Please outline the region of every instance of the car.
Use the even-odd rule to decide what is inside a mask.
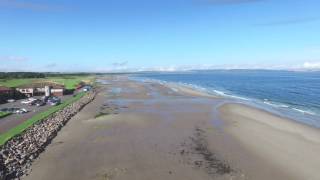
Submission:
[[[2,112],[6,112],[10,113],[19,114],[27,113],[28,111],[26,109],[22,108],[5,108],[1,109]]]
[[[21,101],[21,104],[29,104],[31,102],[28,100],[25,100]]]
[[[17,108],[14,113],[19,114],[23,114],[28,112],[26,109],[22,108]]]
[[[47,102],[49,100],[50,96],[44,96],[40,98],[42,99],[41,100],[45,102]]]
[[[29,98],[20,102],[22,103],[20,104],[28,104],[32,103],[37,99],[33,98]]]
[[[27,104],[30,106],[36,105],[35,104],[35,102],[37,101],[31,101]]]
[[[47,103],[41,100],[37,100],[35,103],[35,105],[38,107],[43,106]]]
[[[7,101],[8,103],[12,103],[16,101],[15,99],[8,99]]]
[[[60,104],[60,101],[54,101],[49,103],[51,104],[49,105],[55,106]]]
[[[8,108],[2,108],[1,110],[0,108],[0,112],[8,112]]]
[[[29,105],[28,103],[29,106],[38,105],[36,104],[43,101],[39,99],[34,99],[36,100],[30,101]]]
[[[46,100],[49,102],[61,101],[60,98],[53,96],[50,97]]]
[[[60,99],[57,99],[48,101],[50,104],[50,105],[54,106],[60,104],[61,102],[61,100]]]
[[[83,89],[84,92],[90,91],[92,88],[91,86],[85,86]]]

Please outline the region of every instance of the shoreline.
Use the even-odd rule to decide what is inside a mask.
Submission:
[[[237,105],[253,109],[262,113],[264,113],[274,117],[280,119],[289,123],[297,124],[299,126],[308,128],[313,129],[319,131],[320,131],[320,127],[315,126],[307,123],[304,123],[302,122],[287,116],[276,112],[269,111],[269,110],[262,107],[253,105],[249,103],[238,102],[234,101],[236,102],[229,101],[224,103],[220,106],[218,108],[218,112],[220,108],[223,108],[223,106],[227,106],[229,105],[233,106],[234,105],[239,106]]]
[[[278,128],[280,130],[286,131],[291,133],[300,133],[300,136],[304,137],[304,134],[311,131],[312,132],[320,133],[320,129],[313,126],[296,121],[285,117],[280,116],[271,112],[252,106],[246,104],[227,102],[229,103],[225,103],[218,107],[218,111],[222,114],[217,116],[223,117],[226,112],[226,111],[230,111],[230,109],[237,111],[237,109],[241,109],[241,111],[235,112],[245,117],[249,118],[263,124],[268,125],[274,128]],[[318,138],[305,137],[307,139],[315,142],[320,143],[320,137]],[[246,117],[251,115],[247,115],[250,114],[262,114],[263,117],[270,117],[268,118],[263,118],[258,116],[256,117]],[[291,127],[288,129],[284,128],[282,128],[287,126]],[[297,130],[302,130],[299,132],[297,132]]]
[[[270,111],[268,108],[261,107],[248,102],[239,101],[238,99],[224,97],[222,96],[216,96],[189,86],[185,86],[181,84],[177,83],[170,83],[166,84],[162,84],[170,88],[175,88],[187,94],[194,96],[200,96],[223,100],[225,102],[222,102],[217,108],[217,112],[222,107],[229,104],[234,105],[238,105],[248,107],[262,112],[286,121],[306,127],[316,130],[320,130],[320,127],[315,126],[307,123],[304,123],[298,120],[292,118],[286,115],[280,113]]]
[[[135,78],[131,79],[131,80],[144,83],[145,82],[154,83],[165,86],[173,91],[178,92],[179,90],[183,92],[192,96],[200,96],[216,98],[223,98],[225,97],[211,94],[207,93],[209,92],[202,91],[196,88],[189,86],[188,85],[174,82],[160,81],[162,80],[152,79],[133,79]],[[130,74],[128,77],[129,79],[133,77]]]
[[[261,100],[252,100],[235,96],[226,96],[219,94],[213,94],[209,92],[206,90],[202,90],[196,87],[193,87],[190,85],[174,82],[168,82],[160,80],[154,79],[146,79],[146,82],[149,82],[158,83],[165,86],[170,87],[168,88],[179,90],[187,94],[194,96],[199,96],[225,100],[227,104],[228,103],[243,104],[243,105],[252,107],[272,114],[279,117],[287,119],[296,123],[297,123],[318,129],[320,129],[320,123],[316,124],[309,121],[313,121],[313,117],[314,118],[320,117],[318,116],[313,114],[309,114],[303,113],[304,111],[298,109],[298,110],[294,108],[287,108],[283,109],[283,108],[272,105]],[[302,117],[307,115],[308,116],[314,116],[312,117],[308,117],[307,119],[301,120]]]

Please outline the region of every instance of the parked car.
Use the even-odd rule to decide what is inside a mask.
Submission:
[[[85,86],[83,89],[84,92],[90,91],[92,88],[91,86]]]
[[[10,103],[15,102],[15,99],[8,99],[7,102]]]
[[[26,109],[22,108],[16,108],[14,113],[19,114],[27,113],[28,111]]]
[[[37,100],[36,102],[35,100],[35,105],[38,107],[43,106],[47,103],[42,100]]]
[[[22,103],[20,104],[29,104],[37,100],[34,98],[29,98],[20,102]]]
[[[3,108],[1,109],[0,110],[2,112],[8,112],[8,108]]]
[[[6,112],[17,114],[21,114],[29,112],[25,109],[23,108],[4,108],[0,110],[0,111],[5,112]]]
[[[60,101],[54,101],[49,103],[51,104],[49,105],[55,106],[60,104]]]
[[[38,100],[33,100],[35,101],[31,101],[27,104],[30,106],[32,106],[36,104],[34,103]]]
[[[49,104],[54,106],[60,104],[61,103],[61,99],[57,97],[53,96],[47,97],[49,96],[44,96],[41,98],[43,103],[42,102],[43,106],[46,102],[49,103]]]
[[[53,96],[49,97],[48,96],[47,102],[52,102],[61,101],[60,98]]]
[[[25,100],[21,101],[21,104],[29,104],[30,102],[30,100],[26,99],[28,100]]]
[[[45,102],[47,102],[50,97],[48,96],[44,96],[40,98],[42,99],[41,100]]]

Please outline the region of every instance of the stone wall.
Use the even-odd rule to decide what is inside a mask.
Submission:
[[[27,174],[32,162],[33,162],[57,134],[60,129],[78,112],[87,104],[91,102],[94,98],[96,93],[93,91],[87,94],[78,101],[55,113],[50,116],[50,117],[35,124],[20,135],[13,138],[0,148],[0,180],[13,179],[18,179],[22,176]]]

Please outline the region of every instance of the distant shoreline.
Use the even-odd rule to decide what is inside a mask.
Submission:
[[[243,106],[257,110],[277,117],[292,122],[305,126],[312,128],[319,129],[319,127],[316,127],[309,124],[298,121],[292,118],[286,116],[282,114],[270,111],[266,108],[261,107],[263,106],[258,106],[254,104],[245,102],[246,101],[239,101],[238,99],[232,98],[228,98],[223,96],[213,95],[203,91],[197,90],[199,89],[194,88],[184,85],[177,83],[169,83],[163,85],[167,86],[172,89],[179,89],[179,90],[191,95],[195,96],[199,96],[223,99],[227,101],[223,103],[219,106],[221,107],[231,105],[238,105]]]
[[[212,92],[205,88],[197,85],[178,82],[174,82],[142,77],[137,78],[139,79],[132,78],[135,80],[142,81],[146,80],[147,81],[151,81],[166,85],[171,88],[176,89],[183,89],[187,91],[193,92],[193,94],[198,95],[217,98],[223,98],[231,102],[244,104],[250,106],[260,109],[278,116],[284,118],[289,119],[298,123],[317,128],[320,128],[320,122],[315,122],[320,120],[316,114],[310,114],[306,111],[295,108],[289,108],[288,106],[279,104],[275,104],[267,100],[260,100],[250,99],[232,95],[227,95],[223,92],[217,91]],[[129,77],[133,77],[132,75]]]

